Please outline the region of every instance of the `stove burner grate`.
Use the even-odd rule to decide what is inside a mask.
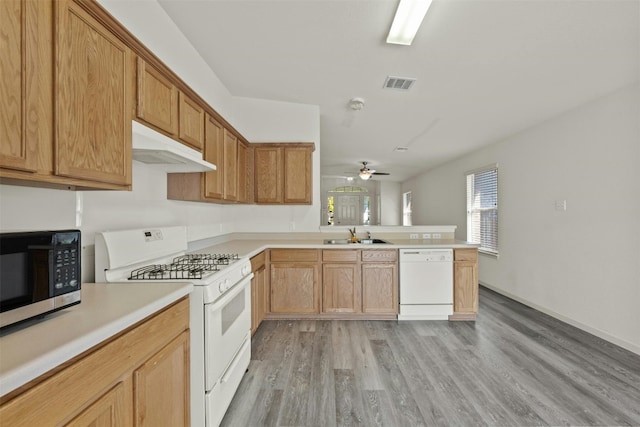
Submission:
[[[239,259],[238,254],[189,254],[174,258],[172,264],[156,264],[150,265],[134,270],[130,273],[129,280],[169,280],[192,279],[202,279],[205,274],[218,271],[225,266]]]
[[[215,265],[227,265],[231,262],[236,261],[240,258],[237,254],[188,254],[173,259],[173,263],[178,264],[192,264]]]
[[[132,271],[129,278],[131,280],[165,280],[188,279],[202,279],[203,275],[212,272],[219,270],[218,265],[206,264],[156,264],[143,267]]]

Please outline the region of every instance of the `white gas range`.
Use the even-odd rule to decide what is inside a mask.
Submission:
[[[190,296],[191,426],[218,426],[222,419],[249,364],[251,343],[250,338],[251,316],[250,281],[252,277],[250,261],[235,254],[216,254],[203,250],[187,254],[186,227],[165,227],[96,233],[95,258],[96,282],[175,281],[188,281],[194,285],[194,290]]]

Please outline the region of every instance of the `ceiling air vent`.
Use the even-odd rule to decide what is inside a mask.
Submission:
[[[415,78],[411,78],[391,76],[387,76],[383,87],[386,89],[394,89],[406,91],[412,87],[416,80]]]

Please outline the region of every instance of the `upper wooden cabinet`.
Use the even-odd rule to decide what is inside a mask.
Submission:
[[[205,136],[205,113],[203,107],[177,88],[171,80],[153,66],[145,62],[142,58],[138,58],[136,69],[137,73],[136,84],[136,118],[191,147],[201,152],[203,148]]]
[[[249,176],[253,176],[248,169],[248,161],[249,147],[240,141],[238,143],[237,165],[238,189],[238,195],[237,199],[239,203],[249,203]]]
[[[275,204],[282,203],[283,171],[282,147],[274,144],[266,145],[255,146],[254,151],[255,191],[256,192],[255,199],[256,203]]]
[[[136,114],[137,118],[172,136],[178,134],[178,91],[176,87],[172,82],[153,66],[148,64],[141,58],[137,58],[137,67]]]
[[[205,136],[204,159],[212,164],[216,165],[217,169],[203,174],[202,179],[204,186],[204,193],[203,197],[207,199],[223,199],[224,195],[224,166],[225,162],[224,157],[224,126],[208,115],[205,122]]]
[[[248,170],[246,166],[249,148],[233,133],[228,130],[218,121],[207,114],[204,129],[204,159],[216,165],[217,169],[214,171],[198,173],[173,173],[168,175],[168,185],[167,195],[168,199],[222,203],[249,203],[248,192]]]
[[[131,72],[132,58],[130,49],[117,37],[72,0],[62,0],[55,3],[57,9],[56,70],[55,122],[56,134],[55,144],[56,164],[56,174],[82,179],[124,185],[131,185]]]
[[[131,189],[131,139],[132,53],[124,43],[86,8],[86,3],[79,4],[70,0],[52,1],[34,1],[10,0],[0,2],[0,37],[2,50],[0,54],[0,136],[0,175],[2,182],[31,185],[40,183],[61,188],[94,189]]]
[[[314,143],[292,143],[288,144],[270,143],[254,144],[255,200],[257,204],[311,204],[312,190],[312,153],[314,149]]]
[[[204,144],[204,131],[205,115],[202,107],[182,92],[179,92],[179,132],[178,136],[180,141],[201,152]]]
[[[237,201],[238,197],[238,155],[238,141],[237,137],[226,129],[224,129],[224,146],[224,199],[230,201]]]
[[[37,66],[37,61],[27,60],[31,55],[38,53],[37,48],[30,43],[32,36],[37,28],[36,23],[32,21],[33,11],[35,7],[34,3],[21,0],[2,0],[0,4],[0,37],[2,50],[0,54],[0,108],[0,163],[3,167],[20,170],[35,171],[37,166],[37,140],[26,134],[34,129],[27,122],[27,117],[39,117],[30,113],[32,108],[37,106],[33,99],[29,99],[29,95],[33,96],[32,87],[39,80],[30,78],[32,74],[27,71],[26,66],[32,67]],[[28,30],[29,36],[25,36]]]

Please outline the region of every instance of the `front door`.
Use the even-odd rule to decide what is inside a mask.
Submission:
[[[361,224],[360,205],[360,196],[356,195],[340,195],[335,197],[334,202],[334,207],[335,211],[334,216],[334,223],[337,225],[357,225]]]

